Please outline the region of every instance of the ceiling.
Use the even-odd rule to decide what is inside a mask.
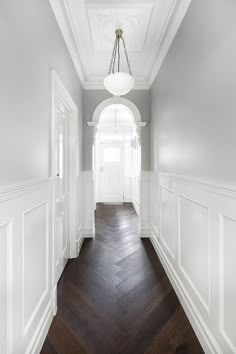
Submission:
[[[103,78],[107,74],[109,66],[115,38],[115,30],[120,27],[123,31],[123,36],[125,40],[131,65],[132,72],[136,82],[135,89],[149,89],[158,72],[166,54],[192,0],[72,0],[49,0],[67,45],[70,53],[83,85],[85,89],[98,89],[103,88]],[[123,51],[121,49],[121,70],[127,70]]]

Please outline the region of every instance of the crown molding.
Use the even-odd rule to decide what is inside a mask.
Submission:
[[[72,60],[81,82],[82,86],[84,86],[86,76],[86,72],[85,67],[83,64],[83,59],[81,51],[77,41],[72,20],[70,14],[68,5],[66,1],[50,0],[49,1],[57,21],[59,27],[66,44]]]
[[[141,90],[147,90],[151,88],[151,86],[159,71],[167,53],[181,24],[184,17],[190,5],[192,0],[173,0],[170,6],[160,39],[158,42],[153,55],[144,71],[144,77],[136,79],[134,89]],[[48,0],[51,6],[68,49],[77,72],[82,84],[83,88],[87,90],[92,89],[104,89],[103,82],[103,77],[94,77],[90,76],[86,69],[86,66],[84,62],[82,53],[76,34],[69,7],[67,0]]]
[[[160,40],[157,44],[154,54],[149,67],[149,75],[147,72],[147,81],[150,87],[157,76],[163,62],[173,41],[180,26],[183,20],[192,1],[193,0],[173,0],[171,5],[169,9],[168,16],[164,27],[162,33]]]

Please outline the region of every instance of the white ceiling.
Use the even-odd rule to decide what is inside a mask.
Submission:
[[[95,0],[49,0],[51,4],[61,30],[75,65],[84,87],[88,89],[103,88],[103,78],[107,74],[109,66],[115,38],[115,30],[120,27],[123,30],[132,70],[133,76],[135,77],[137,89],[148,89],[155,78],[174,37],[190,4],[191,0]],[[127,71],[123,50],[121,48],[121,69]]]

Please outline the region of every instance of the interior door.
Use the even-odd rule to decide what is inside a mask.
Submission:
[[[100,198],[99,202],[123,202],[124,190],[124,182],[123,149],[123,144],[113,143],[105,143],[100,145],[99,183]]]
[[[63,271],[69,257],[69,250],[70,246],[69,239],[69,136],[70,138],[69,129],[69,120],[70,114],[66,107],[61,102],[57,110],[56,149],[56,166],[57,174],[55,190],[55,210],[56,222],[55,229],[56,251],[56,270],[57,280],[59,279]]]

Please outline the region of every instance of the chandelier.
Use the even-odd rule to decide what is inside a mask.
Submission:
[[[115,31],[116,36],[114,45],[108,74],[104,80],[104,85],[105,89],[109,91],[111,94],[119,96],[127,94],[133,87],[135,82],[134,78],[133,78],[128,57],[128,55],[125,43],[123,36],[123,32],[120,28]],[[120,41],[122,42],[127,63],[129,73],[123,72],[120,71]],[[117,72],[115,72],[116,62],[117,60]]]

